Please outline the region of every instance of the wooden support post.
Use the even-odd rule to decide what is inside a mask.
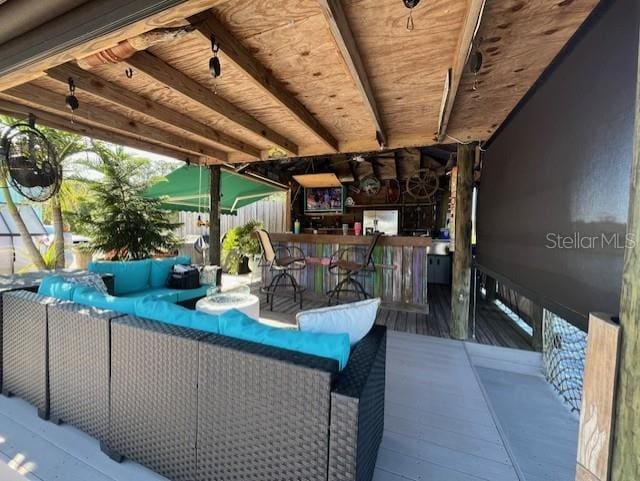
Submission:
[[[469,331],[470,289],[472,256],[471,255],[473,170],[474,165],[476,144],[458,144],[456,197],[455,210],[455,229],[452,283],[451,314],[451,336],[456,339],[468,339]]]
[[[614,414],[615,403],[614,399],[616,387],[620,341],[620,326],[611,321],[611,315],[600,313],[591,313],[589,317],[589,327],[583,381],[583,391],[577,454],[576,481],[609,481]],[[624,477],[619,479],[632,480],[638,477]]]
[[[285,213],[284,232],[293,231],[293,227],[291,218],[292,210],[292,204],[291,187],[286,191],[285,208]]]
[[[493,278],[487,275],[485,282],[485,298],[487,302],[493,302],[496,298],[496,280]]]
[[[210,200],[209,233],[209,264],[221,266],[220,220],[220,214],[219,207],[220,203],[221,179],[221,170],[219,165],[213,165],[209,167],[210,175]]]
[[[623,481],[640,479],[640,459],[638,452],[640,441],[640,271],[640,62],[637,80],[637,92],[635,116],[635,136],[631,177],[631,184],[627,230],[628,242],[625,249],[625,257],[621,291],[620,322],[622,329],[622,340],[617,391],[615,429],[612,463],[612,481]]]
[[[541,305],[531,302],[531,317],[533,333],[532,343],[532,347],[538,352],[542,352],[543,348],[543,332],[544,324],[543,320],[544,316],[544,309]]]

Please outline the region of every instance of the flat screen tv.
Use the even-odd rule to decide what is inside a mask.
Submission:
[[[313,214],[314,213],[338,213],[343,212],[343,203],[344,191],[343,187],[331,187],[327,188],[305,188],[305,213]]]

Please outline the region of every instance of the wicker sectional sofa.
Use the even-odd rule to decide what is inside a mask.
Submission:
[[[116,460],[130,458],[173,480],[371,480],[383,428],[385,376],[386,328],[377,326],[353,348],[345,369],[338,371],[338,361],[219,335],[60,301],[19,290],[3,294],[5,394],[15,394],[36,405],[41,416],[72,424],[100,440],[103,451]]]

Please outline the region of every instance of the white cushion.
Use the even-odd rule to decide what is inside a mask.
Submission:
[[[299,312],[296,316],[297,323],[300,331],[323,333],[348,333],[352,346],[362,339],[371,329],[374,324],[381,299],[377,298],[347,304],[332,306]]]
[[[106,295],[108,290],[102,278],[99,274],[95,273],[87,273],[82,275],[74,276],[68,276],[64,278],[68,282],[79,285],[84,285],[89,287],[93,287],[101,293]]]

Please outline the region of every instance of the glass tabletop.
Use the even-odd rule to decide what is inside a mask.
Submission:
[[[237,292],[224,292],[220,293],[217,293],[207,296],[206,299],[209,303],[221,305],[235,305],[240,303],[244,303],[251,300],[253,297],[249,292],[245,293]]]

